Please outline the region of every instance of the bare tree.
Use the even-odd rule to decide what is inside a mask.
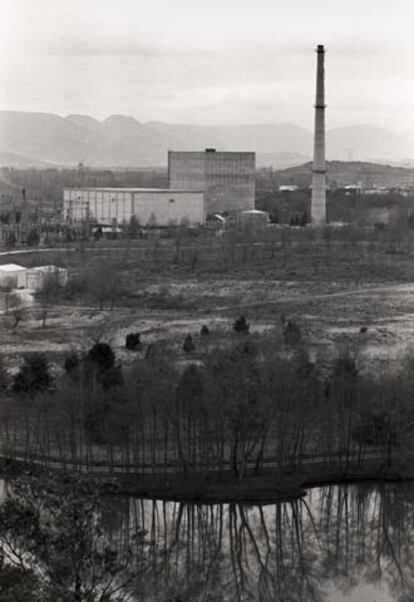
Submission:
[[[60,281],[59,268],[54,269],[56,270],[44,274],[43,285],[38,295],[41,307],[41,311],[42,327],[45,328],[48,313],[51,305],[55,303],[59,297],[61,286]]]
[[[10,313],[13,317],[13,321],[11,327],[15,333],[19,324],[22,320],[24,316],[24,303],[22,298],[19,294],[15,292],[7,293],[6,302],[6,313]]]

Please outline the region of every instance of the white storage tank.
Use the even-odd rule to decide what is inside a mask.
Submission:
[[[241,212],[240,217],[242,225],[248,225],[254,227],[266,227],[269,221],[269,217],[268,213],[260,210],[252,209],[254,210],[249,210]]]

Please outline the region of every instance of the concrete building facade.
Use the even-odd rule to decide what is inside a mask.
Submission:
[[[137,218],[141,226],[154,225],[164,226],[186,222],[191,225],[203,224],[205,220],[204,192],[194,189],[188,190],[132,188],[75,188],[64,190],[64,216],[67,221],[87,221],[100,224],[127,224],[133,216]]]
[[[255,152],[217,152],[213,149],[207,149],[203,152],[192,152],[168,151],[168,169],[169,187],[173,189],[195,189],[204,191],[205,195],[206,215],[225,212],[232,213],[255,209]]]

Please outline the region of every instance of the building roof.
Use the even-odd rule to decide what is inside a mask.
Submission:
[[[50,265],[37,266],[30,269],[40,272],[57,272],[62,270],[65,269],[58,266],[50,264]]]
[[[7,272],[13,272],[26,270],[28,269],[24,267],[16,264],[11,263],[9,264],[0,265],[0,271]]]
[[[180,193],[203,193],[204,191],[200,189],[181,189],[159,188],[134,188],[112,187],[67,187],[63,190],[77,191],[75,190],[81,191],[112,192],[116,193],[117,192],[157,193],[167,193],[171,194]]]
[[[206,148],[205,150],[199,151],[192,151],[186,150],[182,151],[178,150],[169,150],[168,153],[170,155],[181,155],[182,157],[186,156],[201,157],[207,155],[210,157],[213,156],[218,156],[221,158],[224,156],[230,158],[240,156],[255,158],[257,152],[253,151],[225,151],[214,149]]]

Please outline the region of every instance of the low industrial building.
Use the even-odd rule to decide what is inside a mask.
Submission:
[[[165,226],[184,223],[191,225],[197,225],[204,224],[206,215],[204,201],[204,194],[203,190],[191,189],[181,190],[169,189],[122,188],[75,188],[64,190],[64,217],[68,222],[85,221],[103,225],[128,224],[134,216],[141,226]]]
[[[45,265],[32,268],[24,269],[24,271],[19,272],[17,280],[17,286],[20,288],[28,288],[36,291],[42,289],[48,281],[50,279],[54,279],[59,286],[66,286],[68,278],[68,273],[67,269],[53,265]]]
[[[11,263],[9,264],[5,264],[0,266],[0,286],[6,288],[14,288],[18,286],[18,279],[21,275],[26,273],[27,268],[16,264]]]
[[[173,189],[192,189],[204,191],[207,216],[219,213],[237,213],[255,208],[255,152],[218,152],[214,149],[207,149],[203,152],[168,151],[168,169],[169,187]]]

